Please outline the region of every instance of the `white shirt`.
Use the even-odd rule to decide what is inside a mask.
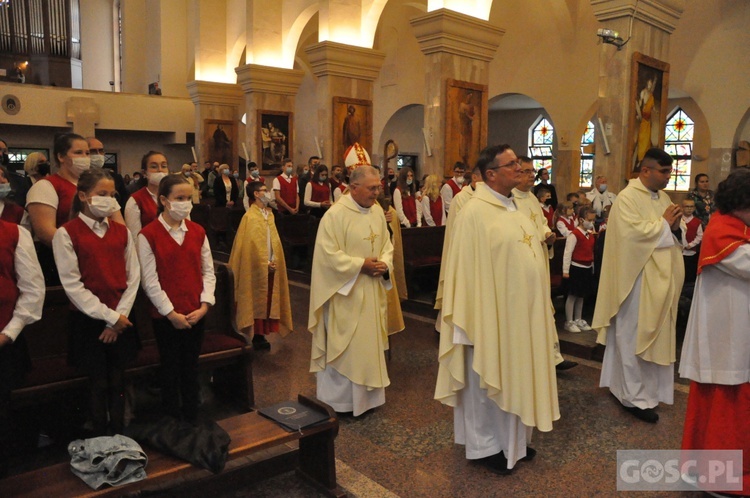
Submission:
[[[133,237],[137,237],[142,228],[141,219],[141,211],[135,199],[131,196],[126,203],[124,215],[125,224]],[[154,193],[153,195],[150,190],[146,189],[153,201],[158,207],[157,197]]]
[[[423,214],[425,222],[429,226],[436,226],[436,222],[440,222],[440,226],[445,225],[446,210],[445,209],[445,199],[442,197],[442,201],[441,220],[434,220],[432,216],[430,205],[430,200],[427,195],[423,195],[420,202],[421,204],[421,210]]]
[[[81,280],[79,261],[69,234],[64,227],[60,227],[55,233],[52,243],[55,260],[62,285],[69,299],[79,311],[94,319],[105,321],[109,327],[113,327],[121,315],[128,316],[132,308],[140,282],[140,270],[132,236],[128,233],[127,245],[125,249],[127,286],[115,310],[108,308],[99,298],[86,288]],[[99,222],[79,212],[79,217],[98,237],[102,238],[109,228],[109,219]]]
[[[38,203],[50,206],[57,210],[59,203],[59,197],[54,187],[50,181],[45,179],[37,181],[27,192],[26,203],[27,208],[31,203]]]
[[[698,226],[697,233],[695,238],[692,242],[688,243],[686,239],[687,234],[686,230],[682,232],[682,236],[683,256],[693,256],[697,253],[693,249],[701,243],[703,236],[703,231],[702,224]],[[695,217],[691,215],[690,217],[683,216],[683,220],[686,224],[690,222]]]
[[[605,207],[612,204],[617,195],[607,190],[603,193],[601,193],[595,188],[589,192],[585,194],[588,199],[592,202],[592,208],[596,211],[597,216],[601,216],[601,214]]]
[[[562,270],[563,274],[568,274],[571,265],[582,268],[593,268],[593,263],[586,265],[577,263],[572,260],[572,255],[577,244],[577,239],[574,233],[570,232],[566,239],[566,243],[563,258],[563,265]],[[593,237],[592,233],[588,233],[581,225],[575,229],[588,237]]]
[[[335,188],[333,192],[334,202],[337,202],[344,194],[344,193],[339,187]],[[339,184],[344,187],[345,191],[347,187],[348,189],[348,185],[342,182]]]
[[[142,285],[145,292],[160,314],[165,316],[174,310],[174,306],[161,286],[159,281],[154,254],[148,241],[143,234],[138,234],[138,254],[140,261],[140,267],[142,275]],[[200,298],[201,303],[215,305],[215,288],[216,280],[213,267],[213,261],[208,240],[205,236],[201,250],[201,271],[203,279],[203,287]],[[177,244],[182,246],[188,229],[184,219],[177,229],[170,228],[161,213],[157,219]]]
[[[276,190],[280,191],[281,189],[279,178],[279,176],[278,176],[273,179],[272,190],[276,191]],[[287,175],[283,172],[280,176],[288,183],[291,183],[292,177],[291,175]],[[299,183],[297,183],[297,193],[299,193]]]
[[[393,205],[396,210],[398,218],[401,224],[406,227],[410,227],[410,223],[403,210],[402,196],[401,191],[397,188],[393,194]],[[415,203],[416,207],[417,227],[421,227],[422,209],[422,204],[420,199],[421,195],[417,192],[415,195],[416,199]]]
[[[556,226],[557,229],[563,237],[567,237],[572,233],[561,219],[558,219]],[[574,217],[573,220],[574,227],[578,227],[578,220]],[[565,218],[566,220],[570,218]]]
[[[25,326],[41,319],[45,294],[45,283],[31,236],[27,230],[19,226],[19,238],[14,255],[14,263],[19,294],[11,320],[1,332],[14,342]]]
[[[304,204],[305,206],[317,208],[321,207],[321,203],[311,200],[313,185],[312,187],[312,182],[308,182],[305,187],[304,200]],[[331,201],[330,192],[330,184],[324,184],[328,187],[329,193],[329,201]]]
[[[443,207],[445,212],[449,212],[450,205],[454,196],[453,191],[450,185],[446,182],[440,189],[440,195],[443,201]],[[462,185],[457,182],[457,178],[455,177],[451,179],[461,188]]]

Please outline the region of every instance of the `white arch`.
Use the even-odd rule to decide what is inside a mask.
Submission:
[[[289,29],[285,34],[283,40],[282,53],[283,67],[291,69],[294,65],[296,52],[299,40],[305,27],[313,16],[319,12],[319,3],[315,2],[303,10],[293,21]]]
[[[484,20],[489,20],[490,11],[492,6],[493,0],[428,0],[428,12],[444,8],[450,10]]]

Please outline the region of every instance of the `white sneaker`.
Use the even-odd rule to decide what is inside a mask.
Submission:
[[[564,326],[564,329],[569,332],[574,333],[579,333],[582,331],[581,330],[577,325],[575,321],[567,321]]]
[[[588,331],[592,330],[592,328],[585,320],[581,319],[575,321],[575,323],[580,330],[583,331]]]

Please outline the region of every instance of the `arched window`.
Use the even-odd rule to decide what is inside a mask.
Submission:
[[[585,131],[581,139],[581,155],[579,181],[579,187],[591,187],[593,184],[593,174],[595,146],[594,144],[595,138],[595,128],[593,122],[589,121]]]
[[[554,137],[554,128],[546,118],[540,116],[530,130],[529,137],[529,156],[532,158],[534,167],[537,171],[542,168],[547,168],[550,174],[550,183],[552,180],[552,149]]]
[[[674,158],[673,169],[669,183],[666,188],[667,190],[680,191],[688,191],[690,184],[692,149],[693,151],[694,122],[681,108],[677,108],[675,112],[669,117],[666,124],[665,139],[665,150]]]

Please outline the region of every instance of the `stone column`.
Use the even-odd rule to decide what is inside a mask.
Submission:
[[[244,142],[249,156],[248,160],[256,162],[260,167],[262,163],[260,155],[261,149],[259,111],[272,111],[293,113],[295,108],[295,97],[304,76],[304,70],[283,69],[253,64],[249,64],[235,68],[244,96],[246,115],[246,122]],[[294,121],[290,121],[290,131],[292,147],[296,143],[295,136]],[[295,150],[289,150],[286,155],[294,157]]]
[[[195,147],[199,165],[208,159],[209,138],[207,132],[212,120],[217,120],[231,122],[231,132],[228,137],[232,143],[232,168],[238,168],[238,134],[240,114],[239,110],[242,103],[243,96],[241,87],[236,84],[219,83],[195,80],[187,83],[188,92],[195,106]]]
[[[504,29],[493,26],[486,21],[445,9],[440,9],[412,19],[411,24],[422,51],[426,55],[424,128],[427,130],[432,156],[425,155],[423,174],[435,174],[443,178],[447,166],[445,160],[446,80],[454,79],[482,85],[488,85],[489,65],[505,32]],[[485,91],[481,107],[484,111],[482,118],[487,123],[487,102],[488,96]],[[482,146],[486,145],[486,128],[481,140]]]
[[[85,137],[91,137],[95,136],[95,126],[100,119],[98,106],[93,98],[73,97],[66,102],[66,121],[72,124],[72,132]]]
[[[323,154],[323,162],[330,166],[338,164],[343,165],[343,157],[333,157],[333,140],[342,140],[342,130],[333,130],[333,97],[342,97],[373,101],[373,81],[377,78],[385,56],[383,52],[365,48],[351,46],[334,42],[325,41],[310,46],[305,49],[314,75],[317,77],[316,93],[317,105],[317,119],[311,120],[312,128],[309,132],[317,135]],[[371,156],[375,153],[372,142],[372,117],[370,117],[366,133],[369,141],[361,144]]]
[[[556,188],[558,195],[558,202],[565,201],[565,195],[569,192],[574,192],[579,190],[580,163],[581,157],[580,144],[578,148],[573,148],[559,144],[557,150],[554,165],[554,175],[553,182]]]
[[[601,44],[599,68],[599,88],[600,104],[598,114],[607,128],[611,127],[611,133],[607,137],[611,153],[606,155],[601,140],[597,140],[597,145],[594,174],[607,176],[609,184],[616,193],[623,189],[632,168],[630,161],[631,147],[628,143],[628,129],[631,105],[631,69],[633,54],[637,52],[668,63],[670,34],[674,31],[686,4],[686,0],[651,0],[645,3],[634,0],[591,0],[594,13],[602,28],[614,29],[622,38],[629,41],[619,51],[614,45]],[[661,116],[662,122],[667,117]],[[630,31],[632,18],[632,34]]]

